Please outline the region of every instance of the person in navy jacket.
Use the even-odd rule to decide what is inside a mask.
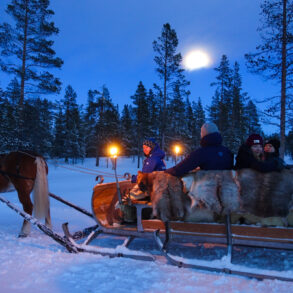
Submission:
[[[145,159],[143,163],[142,172],[145,173],[150,173],[154,171],[162,171],[166,170],[166,166],[164,161],[163,160],[165,156],[165,152],[161,150],[159,146],[153,138],[146,138],[143,142],[143,151],[146,158]],[[138,176],[134,175],[133,174],[131,182],[135,183]]]
[[[201,147],[192,152],[182,161],[173,167],[164,171],[174,176],[180,177],[197,168],[204,170],[231,170],[233,167],[233,155],[231,151],[227,148],[222,145],[222,138],[217,127],[214,123],[204,123],[201,128],[201,139],[200,143]]]

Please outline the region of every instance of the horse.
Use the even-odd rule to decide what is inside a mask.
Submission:
[[[0,192],[5,192],[10,191],[13,187],[17,192],[19,200],[23,206],[23,210],[31,216],[34,211],[34,216],[38,219],[45,218],[45,225],[50,228],[52,227],[51,222],[49,201],[48,180],[47,181],[48,168],[45,159],[41,156],[31,151],[13,151],[9,153],[0,155]],[[24,220],[19,236],[20,237],[27,237],[30,233],[31,227],[30,222]],[[32,203],[30,195],[33,190],[33,198],[34,204]]]

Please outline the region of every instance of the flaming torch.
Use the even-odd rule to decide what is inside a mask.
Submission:
[[[179,145],[175,145],[174,147],[175,159],[175,166],[177,164],[177,160],[178,156],[179,155],[181,151],[181,147]]]
[[[119,204],[122,204],[122,199],[121,195],[120,188],[117,175],[117,161],[118,151],[118,147],[114,146],[112,146],[109,148],[109,152],[113,167],[115,176],[117,191],[117,193]]]

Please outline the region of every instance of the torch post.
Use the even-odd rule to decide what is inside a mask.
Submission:
[[[112,147],[110,150],[112,164],[113,166],[114,172],[116,183],[117,193],[119,204],[122,205],[122,198],[119,184],[117,174],[117,157],[118,149],[116,147]]]

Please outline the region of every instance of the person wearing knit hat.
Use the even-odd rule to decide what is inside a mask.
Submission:
[[[264,173],[268,172],[279,171],[283,169],[283,166],[279,160],[265,160],[263,146],[263,138],[258,134],[251,134],[247,139],[245,143],[240,146],[236,159],[235,169],[250,168]]]
[[[277,139],[273,138],[265,142],[264,151],[264,160],[267,162],[273,161],[277,161],[279,165],[283,168],[286,168],[286,164],[283,159],[280,158],[279,155],[280,141]]]
[[[258,134],[251,134],[246,141],[246,143],[250,148],[254,156],[257,160],[262,160],[263,154],[263,138]]]
[[[147,146],[151,149],[154,149],[156,145],[156,142],[154,138],[146,138],[143,142],[143,146]]]
[[[174,176],[180,177],[197,168],[204,170],[229,170],[233,168],[233,155],[230,150],[222,145],[222,137],[219,131],[217,126],[213,123],[204,123],[201,128],[201,136],[200,147],[195,150],[188,155],[185,159],[173,167],[164,171]]]
[[[219,132],[218,127],[213,123],[204,123],[201,128],[201,138],[202,138],[207,135],[215,132]]]
[[[266,140],[264,147],[265,154],[266,153],[273,153],[277,156],[279,156],[280,141],[277,139],[271,139],[267,141]]]
[[[252,134],[247,138],[246,143],[246,144],[250,146],[250,147],[254,145],[259,145],[263,146],[263,138],[258,134]]]
[[[145,157],[146,157],[144,161],[143,162],[142,172],[145,173],[150,173],[154,171],[164,171],[166,168],[165,161],[164,163],[165,152],[161,150],[159,146],[156,142],[154,138],[146,138],[143,142],[143,152]],[[148,196],[147,194],[139,190],[139,186],[135,185],[130,192],[130,196],[132,199],[136,199],[136,200],[144,198]],[[131,183],[136,183],[137,181],[137,175],[132,175]]]

